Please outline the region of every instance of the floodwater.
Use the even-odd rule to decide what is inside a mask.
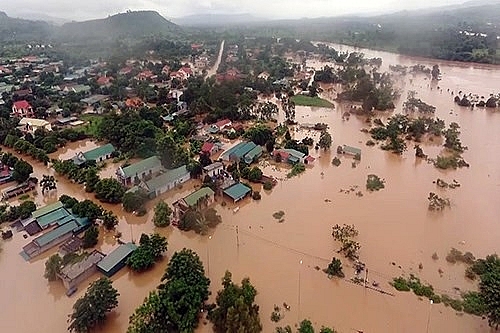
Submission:
[[[401,78],[402,96],[395,112],[399,112],[407,90],[416,90],[421,99],[437,107],[436,115],[448,122],[457,121],[461,127],[463,144],[469,148],[463,155],[472,167],[451,171],[440,171],[424,161],[416,161],[411,143],[403,156],[398,156],[375,147],[364,146],[369,136],[360,130],[366,127],[364,119],[353,116],[343,122],[344,106],[337,103],[335,109],[297,107],[296,120],[306,123],[324,122],[329,124],[334,143],[331,151],[310,152],[317,160],[301,176],[285,180],[287,168],[262,163],[266,174],[272,174],[284,179],[270,192],[262,191],[262,200],[258,202],[248,199],[237,204],[241,209],[233,214],[234,204],[216,206],[224,221],[214,230],[211,238],[183,232],[173,228],[155,229],[151,221],[155,202],[149,203],[147,216],[135,217],[124,212],[120,206],[103,205],[117,214],[120,220],[118,228],[125,241],[138,239],[141,232],[157,231],[168,237],[169,249],[165,259],[148,272],[136,275],[125,268],[112,279],[120,294],[119,305],[99,332],[113,333],[126,332],[129,316],[158,283],[170,256],[185,246],[198,252],[212,281],[211,290],[214,295],[221,286],[221,279],[226,269],[231,271],[236,282],[248,275],[259,292],[257,299],[265,332],[273,332],[276,325],[269,320],[274,304],[281,305],[285,302],[291,306],[278,325],[294,325],[299,319],[310,318],[316,326],[333,326],[340,332],[359,330],[371,332],[491,332],[486,321],[419,298],[413,294],[396,292],[388,283],[393,277],[412,272],[434,287],[437,292],[456,296],[459,290],[470,290],[477,287],[464,278],[465,265],[447,263],[444,259],[451,247],[482,257],[499,251],[500,179],[500,143],[497,139],[500,131],[500,110],[460,108],[456,106],[447,90],[461,90],[487,96],[498,91],[500,68],[417,59],[381,52],[365,51],[369,57],[380,56],[388,64],[439,64],[443,75],[439,90],[422,76]],[[74,297],[66,298],[61,282],[48,283],[43,277],[44,263],[50,252],[28,263],[17,254],[29,240],[16,233],[13,239],[3,243],[0,261],[3,281],[0,285],[0,332],[65,332],[67,325],[66,320],[76,299],[83,295],[86,284],[82,284]],[[368,266],[368,281],[377,281],[382,289],[396,296],[387,295],[341,280],[330,280],[314,267],[325,268],[340,246],[332,240],[331,227],[338,223],[354,224],[359,231],[360,258]],[[63,193],[82,199],[93,197],[80,186],[59,177],[57,193],[35,196],[38,204],[50,203]],[[362,149],[362,160],[354,169],[351,158],[341,156],[342,164],[336,168],[331,163],[337,145],[352,145]],[[427,195],[432,191],[451,199],[451,208],[438,213],[427,210]],[[367,174],[375,173],[386,180],[386,189],[369,194],[364,188]],[[167,193],[160,198],[170,203],[191,192],[196,182],[191,181],[179,189]],[[449,182],[455,178],[462,186],[453,190],[439,190],[432,182],[439,177]],[[112,232],[108,232],[98,247],[107,253],[116,245]],[[438,143],[421,144],[425,153],[434,158],[441,150]],[[27,158],[34,165],[36,176],[53,172]],[[364,193],[362,197],[339,191],[353,186]],[[280,209],[285,212],[284,223],[279,223],[271,215]],[[343,259],[347,279],[353,276],[349,263]],[[198,332],[211,332],[210,326],[201,323]],[[298,138],[311,134],[298,131],[292,134]],[[431,257],[435,251],[440,258],[435,261]],[[393,113],[385,112],[380,115],[384,119]]]

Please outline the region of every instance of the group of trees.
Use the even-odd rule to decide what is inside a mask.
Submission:
[[[182,216],[177,227],[181,230],[186,231],[192,230],[200,234],[206,234],[210,228],[215,228],[218,224],[222,222],[221,216],[217,214],[217,211],[213,208],[203,208],[199,209],[195,208],[191,208]]]
[[[154,213],[153,222],[155,226],[160,227],[165,227],[170,225],[170,221],[172,212],[173,212],[169,205],[165,202],[163,201],[159,201],[161,202],[158,202],[154,209]]]
[[[179,252],[174,253],[161,280],[161,283],[156,290],[151,292],[130,318],[127,333],[184,332],[188,333],[193,332],[199,323],[200,314],[209,295],[209,288],[210,281],[205,275],[203,266],[197,254],[191,250],[185,248]]]
[[[12,206],[5,204],[0,205],[0,224],[4,222],[12,222],[18,219],[25,219],[31,216],[31,213],[37,209],[36,204],[32,201],[28,200],[23,202],[17,206]]]
[[[13,179],[19,183],[22,183],[29,179],[33,169],[32,165],[27,162],[23,160],[18,158],[10,153],[3,153],[1,157],[1,161],[3,165],[13,168],[13,176],[12,174]]]
[[[302,321],[301,321],[298,327],[296,332],[299,333],[314,333],[315,331],[314,327],[311,321],[306,319]],[[277,327],[275,332],[278,333],[293,333],[292,328],[288,325],[284,327]],[[338,332],[334,329],[327,327],[322,326],[319,332],[320,333],[336,333]]]
[[[163,255],[163,253],[167,251],[167,246],[168,244],[166,238],[156,233],[150,235],[142,234],[139,242],[139,246],[130,256],[127,261],[127,265],[134,271],[141,272],[149,269],[153,266],[155,262],[161,259]]]

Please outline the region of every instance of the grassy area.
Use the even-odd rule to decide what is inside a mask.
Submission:
[[[296,105],[307,106],[318,107],[333,108],[334,106],[333,104],[328,101],[316,96],[317,97],[313,97],[302,95],[296,95],[291,97],[291,99]]]
[[[85,133],[90,136],[95,137],[97,136],[97,131],[98,127],[102,120],[101,116],[96,115],[86,114],[87,115],[82,115],[81,118],[82,120],[87,122],[87,124],[83,125],[82,128]]]

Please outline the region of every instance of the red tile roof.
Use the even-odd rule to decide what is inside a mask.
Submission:
[[[227,119],[225,119],[218,121],[216,124],[216,126],[220,128],[231,123],[231,120]]]
[[[23,100],[15,102],[14,101],[13,106],[17,109],[26,109],[31,108],[31,106],[26,100]]]
[[[315,158],[311,156],[308,156],[304,159],[309,163],[311,163],[315,161]]]
[[[185,66],[183,67],[178,71],[182,71],[187,74],[190,75],[193,73],[190,67]]]
[[[201,150],[204,153],[211,153],[212,148],[213,150],[214,144],[215,143],[205,142],[202,147]]]

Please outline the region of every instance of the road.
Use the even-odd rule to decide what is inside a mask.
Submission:
[[[212,76],[216,74],[218,68],[221,62],[224,48],[225,40],[223,40],[220,45],[220,48],[218,56],[216,61],[213,67],[207,71],[207,78]]]

